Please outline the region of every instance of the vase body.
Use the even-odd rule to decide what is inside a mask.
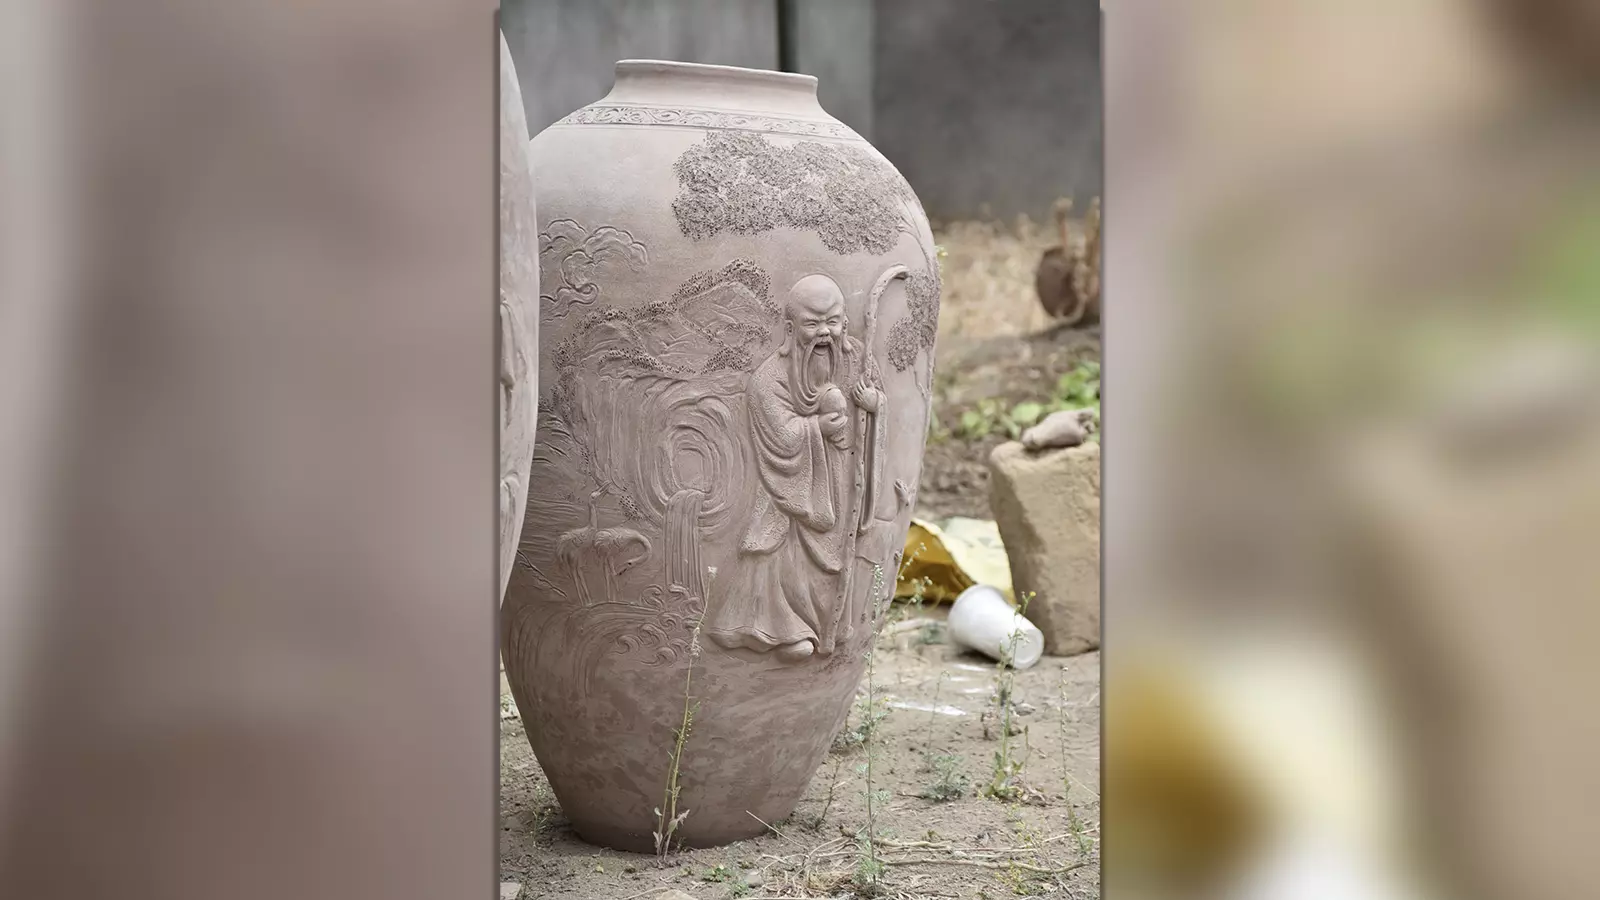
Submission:
[[[610,96],[549,127],[532,141],[541,248],[540,417],[525,524],[501,619],[506,669],[532,745],[570,822],[584,840],[625,850],[652,851],[686,704],[694,713],[678,762],[677,844],[711,846],[752,836],[790,815],[850,709],[884,600],[892,591],[915,498],[930,405],[939,287],[932,233],[911,188],[878,152],[819,108],[810,76],[652,61],[623,61]]]
[[[539,296],[538,231],[527,126],[517,75],[504,35],[500,35],[500,167],[499,190],[500,236],[498,362],[498,394],[500,419],[499,554],[500,587],[502,598],[508,584],[523,521],[537,421]]]

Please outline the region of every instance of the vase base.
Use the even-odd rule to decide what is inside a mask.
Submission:
[[[672,840],[674,849],[709,849],[757,837],[767,832],[766,826],[747,814],[743,816],[749,826],[739,824],[737,820],[721,823],[721,827],[691,828],[686,821]],[[581,824],[572,821],[572,830],[583,843],[616,851],[647,855],[656,855],[655,837],[650,831],[641,832],[593,822]]]

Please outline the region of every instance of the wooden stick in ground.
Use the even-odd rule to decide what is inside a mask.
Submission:
[[[752,812],[747,810],[747,814],[774,834],[798,848],[803,850],[804,846],[791,838],[787,835],[772,825],[763,820]]]
[[[883,631],[883,636],[890,637],[901,633],[920,630],[927,627],[931,624],[938,624],[939,620],[929,617],[917,617],[903,620],[885,627]]]
[[[845,842],[843,838],[836,838],[818,845],[807,852],[802,862],[801,875],[801,891],[810,891],[810,871],[813,860],[819,852],[833,844]]]
[[[880,858],[880,862],[885,865],[906,865],[939,864],[960,865],[991,869],[1019,869],[1045,875],[1063,874],[1090,865],[1087,861],[1070,864],[1062,867],[1048,868],[1013,861],[1005,862],[950,857],[946,858],[912,859],[898,859]]]
[[[1028,854],[1035,851],[1029,848],[964,847],[954,847],[947,845],[923,841],[901,842],[879,839],[879,844],[890,849],[900,849],[904,850],[921,849],[950,853],[970,853],[1004,855],[1013,854]]]

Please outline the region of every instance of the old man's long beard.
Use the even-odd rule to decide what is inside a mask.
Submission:
[[[834,384],[843,364],[843,336],[836,338],[817,337],[805,345],[802,352],[791,354],[790,359],[792,384],[798,410],[804,415],[812,415],[818,411],[822,395]]]

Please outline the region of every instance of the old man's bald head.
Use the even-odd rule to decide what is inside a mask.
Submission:
[[[842,291],[834,280],[823,274],[812,274],[803,277],[791,288],[786,306],[787,316],[796,341],[802,346],[826,347],[840,340],[844,334],[845,314],[845,303]]]

